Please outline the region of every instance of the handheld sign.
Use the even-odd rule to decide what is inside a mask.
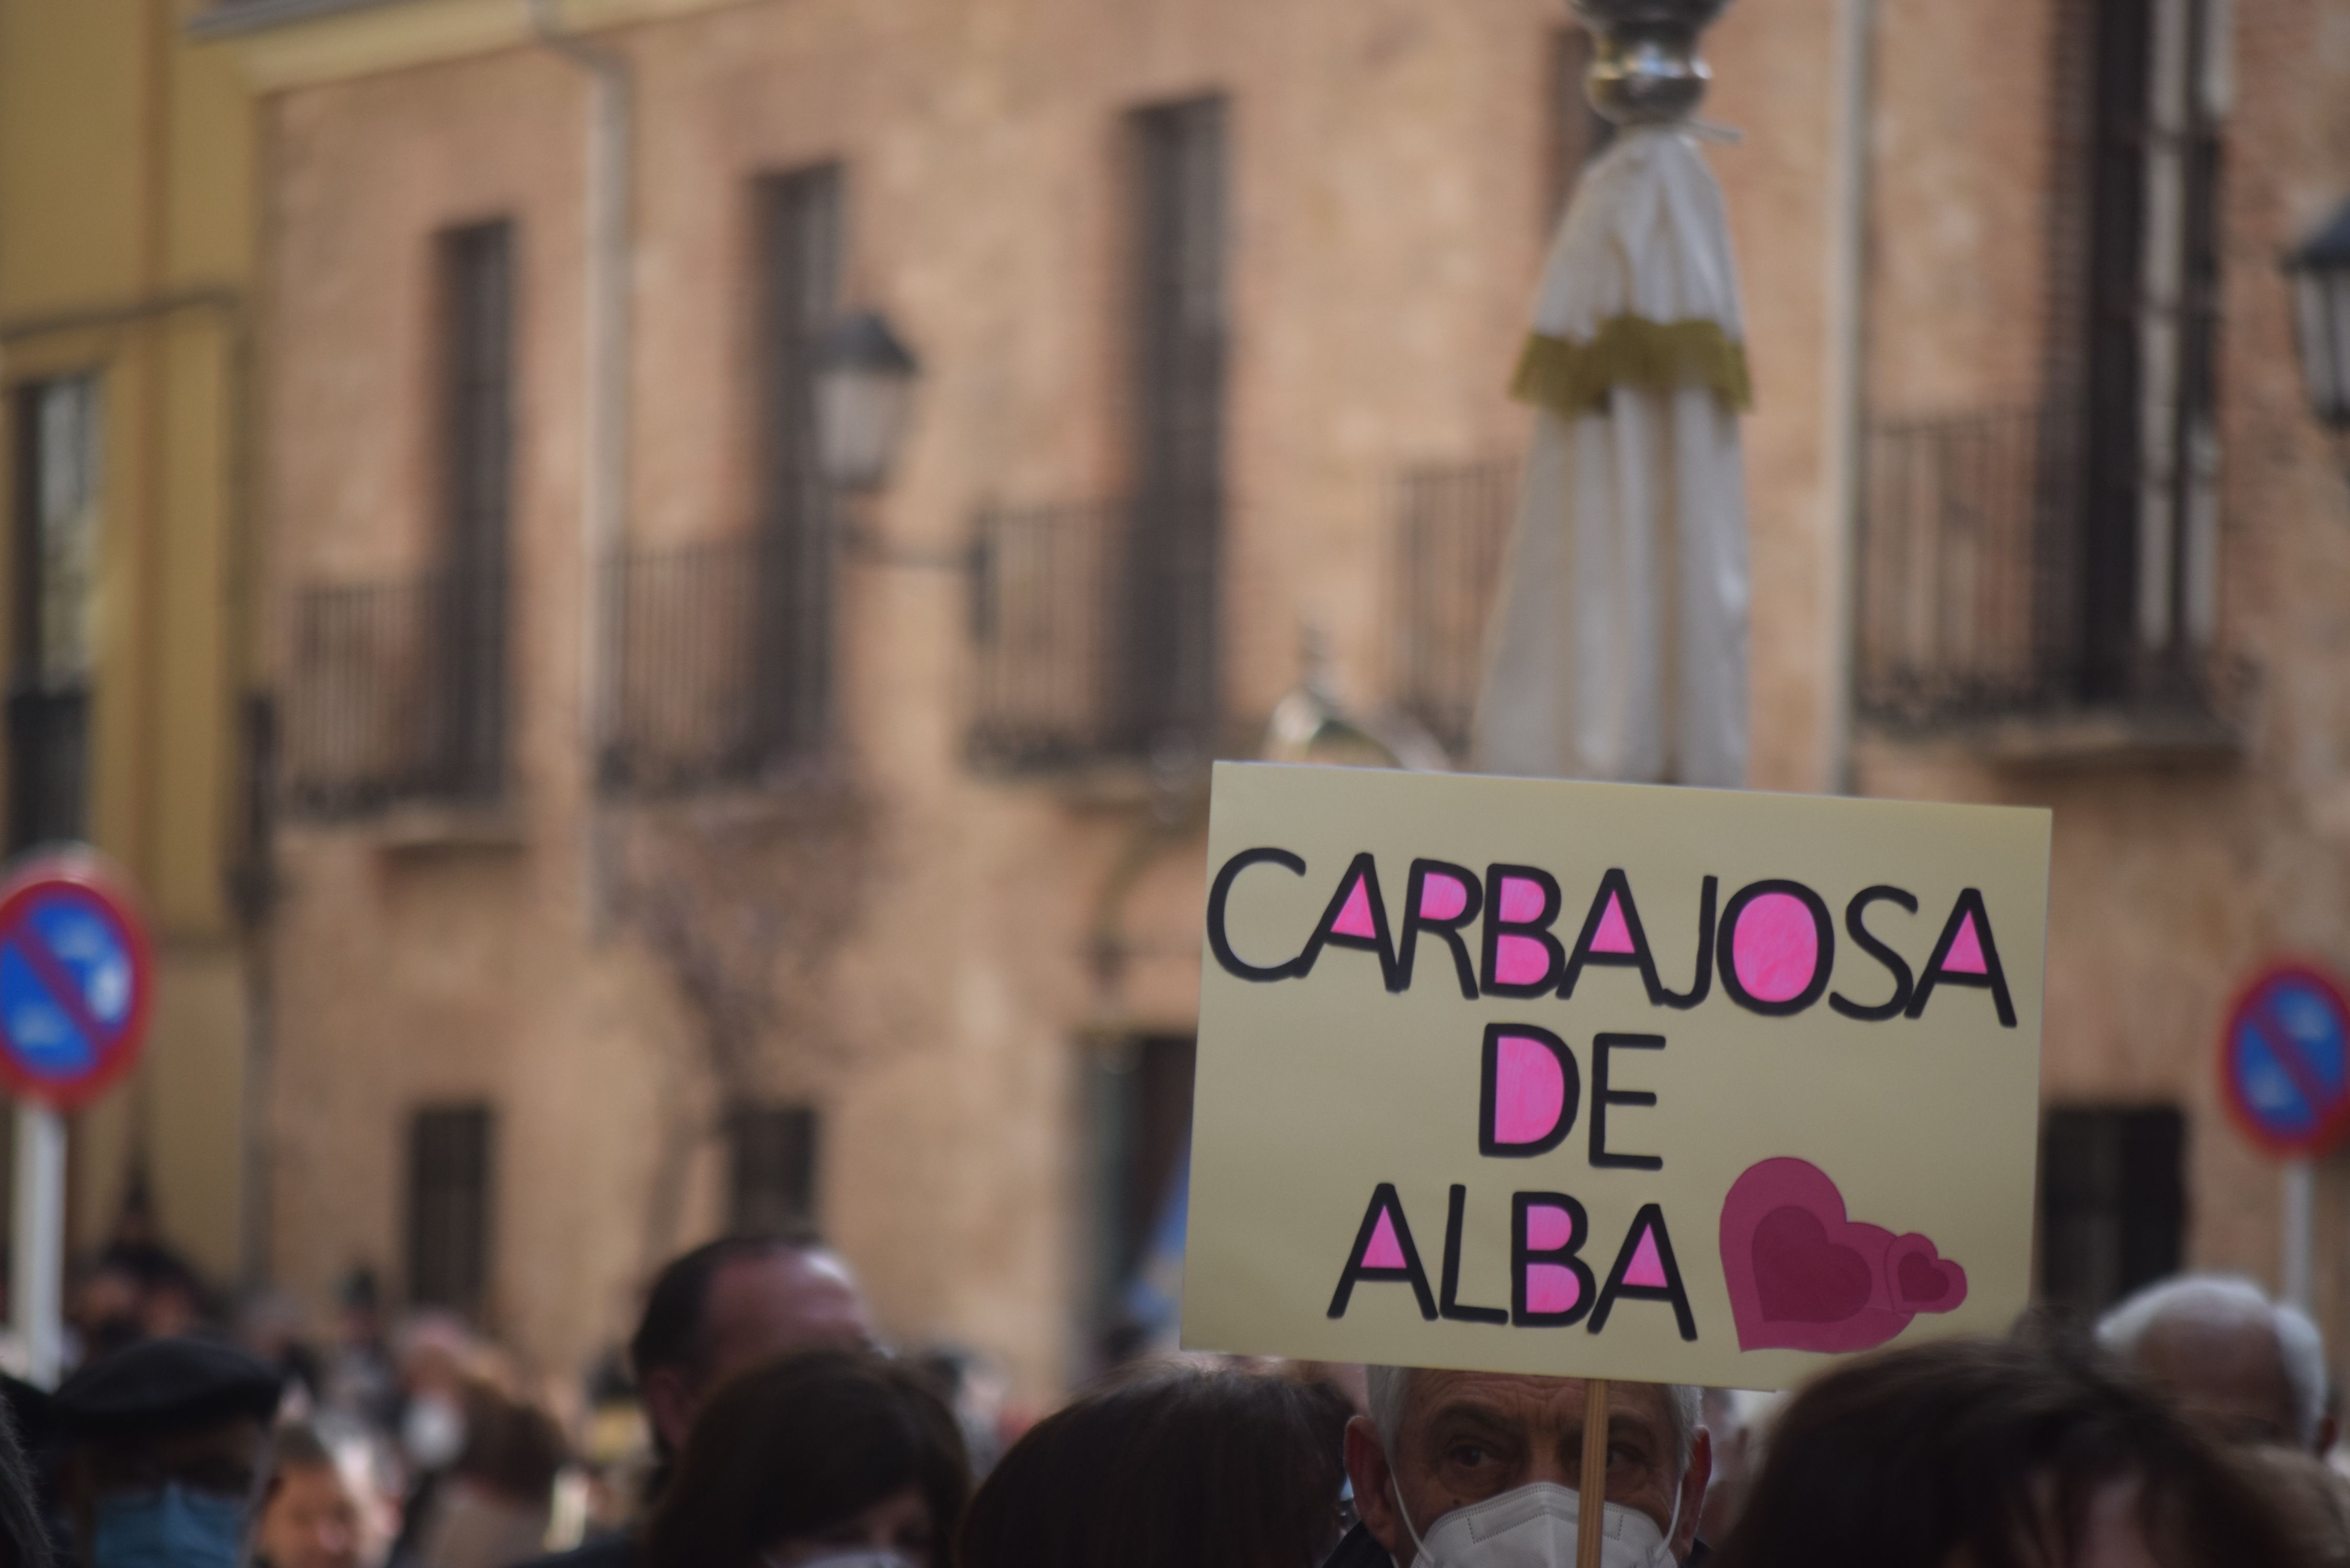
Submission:
[[[2045,811],[1515,779],[1223,763],[1215,770],[1183,1317],[1186,1346],[1324,1359],[1764,1388],[1786,1386],[1831,1355],[1926,1333],[2001,1333],[2027,1301],[2030,1270],[2050,815]]]
[[[2223,1096],[2238,1124],[2250,1138],[2273,1155],[2307,1157],[2325,1152],[2350,1132],[2350,1004],[2330,977],[2312,966],[2282,963],[2262,971],[2238,998],[2223,1030],[2220,1060]]]
[[[119,878],[88,852],[62,851],[44,854],[24,863],[0,886],[0,1082],[12,1096],[57,1110],[71,1110],[101,1094],[134,1064],[144,1035],[153,992],[151,948],[137,905]]]

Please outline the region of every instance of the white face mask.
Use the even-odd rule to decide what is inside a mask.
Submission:
[[[1575,1491],[1548,1481],[1533,1483],[1444,1514],[1423,1539],[1398,1498],[1398,1506],[1419,1550],[1412,1568],[1574,1568],[1576,1557],[1579,1497]],[[1676,1489],[1673,1520],[1662,1532],[1643,1511],[1616,1503],[1604,1504],[1601,1562],[1605,1568],[1677,1568],[1669,1542],[1679,1518],[1679,1494]]]
[[[463,1451],[466,1434],[463,1407],[445,1396],[427,1393],[415,1396],[408,1403],[401,1423],[401,1445],[410,1459],[421,1470],[439,1469],[454,1461]]]

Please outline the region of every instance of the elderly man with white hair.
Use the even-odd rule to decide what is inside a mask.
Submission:
[[[1582,1380],[1535,1376],[1373,1366],[1368,1371],[1370,1419],[1356,1418],[1346,1432],[1346,1464],[1361,1524],[1328,1562],[1332,1568],[1572,1568],[1575,1559],[1586,1387]],[[1618,1381],[1609,1383],[1603,1562],[1607,1568],[1669,1568],[1703,1560],[1695,1534],[1711,1470],[1710,1439],[1699,1421],[1700,1396],[1694,1387]]]
[[[2333,1447],[2335,1421],[2325,1413],[2326,1370],[2321,1334],[2310,1318],[2292,1305],[2275,1303],[2248,1279],[2189,1274],[2147,1286],[2109,1312],[2097,1324],[2097,1339],[2106,1348],[2171,1394],[2189,1417],[2227,1441],[2299,1447],[2321,1455]]]

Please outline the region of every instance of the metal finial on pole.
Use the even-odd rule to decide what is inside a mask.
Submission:
[[[1698,51],[1699,34],[1725,10],[1731,0],[1575,0],[1575,9],[1593,33],[1596,43],[1586,89],[1591,101],[1604,117],[1619,125],[1667,123],[1690,119],[1703,96],[1711,75]]]

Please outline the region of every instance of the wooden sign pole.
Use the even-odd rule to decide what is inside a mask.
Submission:
[[[1579,1483],[1578,1515],[1577,1568],[1599,1568],[1608,1450],[1607,1379],[1587,1379]]]

